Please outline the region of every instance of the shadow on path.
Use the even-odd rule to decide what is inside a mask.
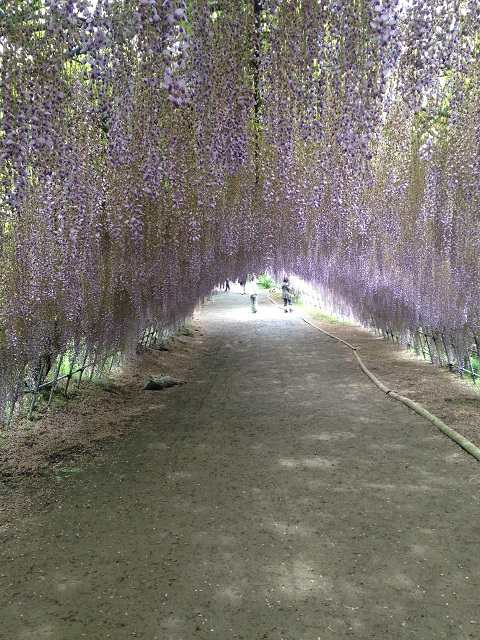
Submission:
[[[0,574],[1,640],[73,639],[216,640],[315,640],[393,638],[461,640],[480,637],[479,472],[452,455],[445,438],[425,427],[424,420],[378,390],[359,370],[351,351],[260,297],[258,314],[251,314],[247,295],[219,292],[200,314],[205,350],[187,384],[168,391],[165,409],[137,420],[131,433],[113,446],[104,463],[86,468],[56,489],[47,512],[44,505],[3,535]]]

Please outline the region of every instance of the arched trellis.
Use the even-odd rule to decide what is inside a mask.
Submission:
[[[399,0],[234,0],[222,1],[99,0],[93,8],[86,0],[7,0],[0,9],[1,120],[0,209],[0,316],[1,408],[16,396],[25,370],[33,372],[46,348],[52,359],[76,342],[91,356],[131,348],[152,316],[168,327],[180,322],[227,272],[233,277],[268,265],[273,273],[294,272],[347,303],[360,319],[367,317],[397,336],[421,326],[454,337],[460,358],[467,358],[472,338],[478,334],[480,219],[479,7],[477,0],[403,2]]]

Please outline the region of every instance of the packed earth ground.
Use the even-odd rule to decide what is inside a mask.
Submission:
[[[236,290],[217,292],[196,314],[190,331],[176,336],[165,351],[153,349],[135,358],[107,383],[86,388],[69,404],[14,432],[2,451],[0,596],[3,604],[1,640],[140,638],[164,640],[228,639],[307,640],[350,638],[470,639],[480,634],[480,534],[479,463],[420,416],[382,393],[360,370],[350,349],[303,322],[297,309],[287,316],[261,293],[258,314],[251,314],[247,296]],[[387,386],[416,401],[480,447],[479,392],[473,385],[418,359],[360,327],[313,318],[314,323],[356,346],[367,368]],[[164,373],[185,380],[186,384],[157,392],[143,391],[147,375]]]

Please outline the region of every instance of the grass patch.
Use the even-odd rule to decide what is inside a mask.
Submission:
[[[258,286],[263,289],[270,289],[274,288],[275,285],[273,281],[268,275],[263,274],[258,276]]]
[[[176,334],[179,335],[188,336],[192,336],[193,334],[193,322],[191,318],[187,318],[181,326],[176,330]]]
[[[184,326],[177,330],[177,335],[186,336],[192,336],[193,334],[192,330],[187,327],[188,326]]]
[[[323,320],[332,324],[338,324],[352,326],[357,326],[356,324],[348,321],[337,318],[319,310],[308,310],[309,315],[313,318],[317,318],[318,319]]]

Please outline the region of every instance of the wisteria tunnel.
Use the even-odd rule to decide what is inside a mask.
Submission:
[[[480,0],[0,0],[0,640],[372,640],[467,640],[480,637],[480,473]]]
[[[360,322],[391,331],[405,342],[422,327],[449,344],[461,361],[478,345],[480,284],[478,275],[480,243],[480,11],[478,0],[164,0],[76,0],[5,0],[0,7],[0,204],[0,407],[4,413],[38,377],[39,359],[69,352],[98,359],[132,347],[145,327],[176,327],[227,273],[234,279],[246,273],[295,274]]]

